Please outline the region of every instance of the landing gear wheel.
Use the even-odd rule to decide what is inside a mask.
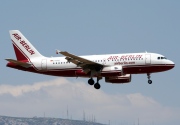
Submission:
[[[147,73],[148,83],[151,84],[152,84],[152,80],[150,80],[150,76],[151,78],[150,73]]]
[[[148,80],[148,83],[151,84],[152,84],[152,80]]]
[[[88,80],[88,84],[90,85],[94,85],[94,80],[92,78]]]
[[[101,87],[99,83],[95,83],[94,86],[95,89],[100,89],[100,87]]]

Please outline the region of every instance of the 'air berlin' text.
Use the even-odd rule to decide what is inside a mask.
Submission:
[[[12,34],[16,39],[20,41],[20,44],[32,55],[36,53],[30,48],[30,46],[23,40],[21,40],[21,37],[16,33],[14,34]]]

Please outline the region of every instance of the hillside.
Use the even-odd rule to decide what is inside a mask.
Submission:
[[[38,119],[38,117],[30,118],[16,117],[0,116],[0,125],[105,125],[103,124],[90,122],[77,120],[72,120],[57,118],[43,118],[39,117]]]

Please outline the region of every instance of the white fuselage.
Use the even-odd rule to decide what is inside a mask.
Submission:
[[[92,61],[100,64],[104,65],[104,69],[106,67],[110,67],[115,66],[136,68],[137,67],[141,68],[152,67],[157,67],[157,66],[162,68],[162,72],[163,71],[167,68],[163,68],[174,64],[173,62],[169,60],[164,58],[162,60],[161,58],[165,56],[162,55],[153,53],[130,53],[126,54],[114,54],[98,55],[80,56],[81,57]],[[54,57],[46,58],[48,57],[43,57],[41,58],[34,58],[30,60],[36,70],[43,71],[54,71],[61,70],[59,71],[66,70],[77,70],[82,68],[76,65],[66,60],[65,57]],[[147,73],[155,72],[157,71],[153,68],[152,71],[144,71]],[[143,72],[138,72],[136,73],[132,73],[135,74],[141,73]],[[161,71],[158,68],[157,72]],[[158,57],[160,57],[160,58],[159,60]]]

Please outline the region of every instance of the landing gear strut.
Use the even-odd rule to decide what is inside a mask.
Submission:
[[[151,84],[152,84],[152,80],[150,80],[150,76],[151,78],[150,73],[147,73],[148,83]]]
[[[103,78],[99,77],[97,77],[97,82],[94,84],[94,81],[91,77],[88,81],[89,86],[90,85],[94,85],[94,88],[96,89],[100,89],[101,85],[100,87],[99,80]]]
[[[100,87],[99,80],[102,78],[97,77],[97,81],[94,85],[95,90],[96,89],[100,89],[101,85]]]

